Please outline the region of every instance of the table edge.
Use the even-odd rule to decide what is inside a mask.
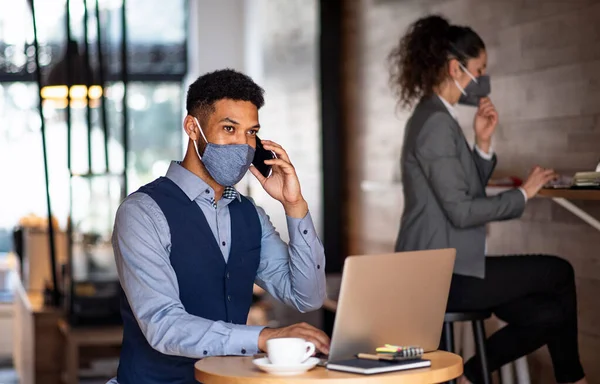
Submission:
[[[247,378],[240,376],[229,377],[221,374],[207,373],[200,370],[197,366],[203,359],[194,362],[194,376],[197,381],[205,383],[214,380],[218,384],[230,382],[234,383],[238,383],[243,380],[252,383],[281,383],[283,382],[292,384],[297,383],[306,383],[310,381],[338,383],[343,381],[350,383],[358,383],[367,379],[372,380],[376,378],[384,379],[389,377],[395,373],[404,373],[408,371],[416,371],[429,370],[432,368],[426,368],[370,375],[355,374],[349,377],[343,378],[316,378],[312,377],[308,378],[300,376],[271,376]],[[436,351],[432,353],[438,353],[449,354],[458,359],[457,363],[443,368],[439,368],[429,374],[437,382],[445,382],[460,377],[463,373],[463,357],[457,354],[445,351]],[[210,358],[242,357],[244,356],[214,356]],[[327,369],[323,367],[318,367],[314,369]],[[244,358],[252,358],[249,355]]]

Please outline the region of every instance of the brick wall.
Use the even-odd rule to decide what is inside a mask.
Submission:
[[[392,250],[403,208],[402,187],[399,183],[399,162],[404,126],[410,112],[397,109],[387,83],[386,56],[412,21],[429,13],[442,13],[456,24],[470,25],[482,36],[488,48],[489,58],[488,68],[492,79],[492,98],[499,111],[501,120],[493,143],[499,158],[497,175],[514,175],[524,177],[531,165],[540,164],[566,173],[594,169],[600,158],[600,1],[594,0],[346,0],[345,28],[346,50],[346,108],[350,134],[348,168],[350,179],[348,190],[350,198],[348,217],[351,253],[374,253]],[[571,261],[576,271],[579,301],[580,348],[589,383],[600,383],[600,307],[597,302],[600,291],[600,234],[550,200],[540,198],[530,202],[521,220],[490,224],[488,248],[494,254],[517,253],[547,253],[560,255]],[[554,383],[547,350],[543,349],[531,355],[530,366],[536,383]],[[472,108],[459,108],[460,120],[468,139],[472,140]],[[600,219],[600,202],[574,202],[594,216]]]
[[[252,2],[255,27],[258,31],[252,54],[259,56],[260,68],[258,74],[250,73],[265,90],[265,106],[260,110],[261,138],[272,140],[282,145],[286,150],[297,171],[301,184],[303,194],[309,205],[317,231],[321,232],[322,180],[321,163],[318,63],[318,3],[314,0],[291,0],[283,2],[276,0],[257,0]],[[254,177],[250,176],[250,194],[271,216],[272,220],[284,239],[288,239],[285,215],[280,203],[268,196]]]
[[[254,30],[250,31],[255,34],[250,53],[256,56],[257,68],[249,72],[265,90],[265,106],[260,110],[261,138],[275,141],[284,147],[294,165],[300,181],[303,194],[309,205],[311,214],[318,233],[322,233],[322,191],[321,150],[320,133],[318,59],[318,2],[314,0],[255,0],[248,2]],[[289,239],[285,214],[282,205],[268,195],[253,176],[248,175],[249,193],[259,205],[265,209],[283,239]],[[304,321],[317,326],[321,324],[320,311],[303,314],[278,302],[271,298],[273,319],[281,326]]]

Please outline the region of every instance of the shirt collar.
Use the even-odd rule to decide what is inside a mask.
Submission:
[[[193,201],[200,196],[204,197],[209,200],[214,200],[214,190],[203,180],[185,168],[177,161],[172,161],[166,173],[166,177],[175,183],[186,195],[191,201]],[[241,201],[241,196],[234,187],[225,187],[222,198],[225,199],[232,200],[236,198]]]
[[[455,107],[442,97],[443,96],[438,95],[439,98],[442,102],[452,117],[456,120],[458,120],[458,114]]]

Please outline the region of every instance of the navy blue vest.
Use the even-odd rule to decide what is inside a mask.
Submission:
[[[246,324],[248,314],[252,299],[252,289],[260,259],[262,228],[255,206],[243,196],[241,202],[236,199],[229,204],[231,220],[231,249],[227,264],[202,211],[195,201],[191,201],[179,187],[169,179],[162,177],[138,190],[150,196],[159,206],[166,218],[170,229],[171,243],[170,262],[177,276],[181,302],[189,314],[216,321],[220,320],[236,324]],[[122,292],[121,309],[124,327],[124,334],[117,379],[120,384],[196,384],[193,365],[196,359],[162,354],[151,347],[141,331],[124,294]]]

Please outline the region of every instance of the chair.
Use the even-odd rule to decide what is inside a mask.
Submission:
[[[491,375],[488,365],[485,347],[485,334],[484,321],[492,316],[490,311],[478,311],[476,312],[449,312],[445,314],[442,338],[442,345],[443,349],[449,352],[455,353],[454,335],[453,326],[453,322],[471,322],[472,324],[475,342],[476,353],[479,358],[480,366],[483,380],[482,384],[492,384]],[[452,380],[450,384],[456,384],[456,380]]]

